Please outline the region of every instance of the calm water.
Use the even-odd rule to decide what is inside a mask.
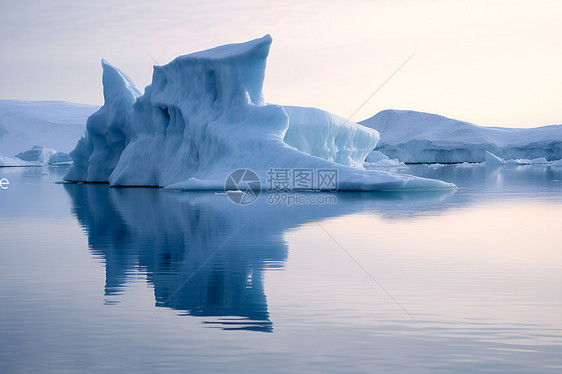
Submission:
[[[401,169],[410,173],[452,181],[460,187],[455,191],[424,193],[338,193],[336,205],[269,205],[265,195],[249,206],[236,206],[224,196],[211,193],[184,193],[142,188],[117,189],[102,185],[59,185],[66,168],[0,168],[0,178],[9,178],[9,188],[0,192],[0,373],[51,372],[328,372],[562,372],[562,168],[536,166],[495,168],[462,166],[418,166]]]

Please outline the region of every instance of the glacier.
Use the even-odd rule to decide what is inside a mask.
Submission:
[[[380,171],[367,171],[361,166],[366,156],[376,145],[379,139],[378,131],[349,122],[319,109],[283,106],[266,103],[262,92],[267,58],[272,40],[271,36],[267,36],[244,43],[226,45],[178,57],[166,65],[154,67],[152,81],[142,95],[127,74],[102,59],[104,96],[104,105],[86,121],[86,133],[78,142],[71,154],[73,164],[64,179],[69,182],[107,182],[113,186],[153,186],[184,190],[224,190],[227,177],[235,170],[246,168],[255,172],[265,182],[271,169],[328,169],[337,171],[337,190],[375,191],[379,190],[455,188],[452,183]]]
[[[447,163],[480,162],[486,161],[486,151],[504,159],[531,159],[544,158],[549,161],[562,159],[562,125],[556,125],[525,129],[513,128],[484,127],[434,114],[404,110],[384,110],[372,117],[359,123],[377,130],[382,138],[375,149],[392,158],[396,158],[405,163]]]

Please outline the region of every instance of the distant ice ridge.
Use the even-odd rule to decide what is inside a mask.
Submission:
[[[0,167],[7,167],[38,166],[42,166],[37,163],[30,162],[22,160],[16,157],[12,157],[4,156],[0,155]]]
[[[50,164],[59,164],[72,162],[71,156],[67,153],[58,151],[48,147],[36,145],[29,150],[20,153],[12,157],[4,156],[0,156],[0,167],[38,166],[42,166]]]
[[[0,166],[42,166],[48,164],[68,162],[72,161],[68,153],[75,145],[77,140],[84,132],[86,119],[98,108],[97,106],[54,101],[33,101],[0,100]],[[35,144],[43,144],[46,146],[39,146]]]
[[[556,165],[562,161],[562,160],[558,160],[553,162],[552,163],[548,161],[543,157],[532,159],[531,160],[527,159],[513,159],[505,160],[502,158],[497,156],[490,152],[486,151],[486,156],[485,161],[486,165]]]
[[[391,159],[387,156],[381,152],[376,150],[374,150],[369,153],[364,162],[364,166],[369,167],[389,167],[404,166],[404,163],[396,159]]]
[[[167,65],[154,67],[152,82],[142,96],[131,80],[124,73],[107,62],[102,60],[105,105],[88,119],[86,134],[71,153],[74,163],[65,177],[67,181],[107,182],[115,186],[155,186],[186,190],[223,190],[226,179],[232,171],[242,168],[252,169],[265,184],[270,169],[326,169],[337,170],[338,190],[359,190],[430,189],[451,188],[455,186],[441,181],[379,171],[367,171],[361,167],[365,157],[377,143],[379,136],[376,131],[346,121],[329,113],[313,108],[287,107],[265,103],[262,92],[267,57],[270,49],[271,37],[267,36],[245,43],[225,45],[208,50],[178,57]]]
[[[381,137],[376,149],[390,157],[408,163],[443,163],[484,162],[486,158],[486,150],[503,159],[535,159],[543,157],[548,161],[562,159],[562,125],[547,126],[527,129],[483,127],[433,114],[412,111],[398,110],[385,110],[360,123],[376,130],[380,133]]]
[[[84,134],[86,119],[99,108],[98,106],[55,101],[34,101],[0,100],[0,155],[12,157],[16,154],[30,149],[38,144],[67,153],[75,147],[77,140]]]
[[[72,160],[68,153],[57,151],[48,147],[35,145],[32,149],[19,153],[15,157],[28,162],[36,162],[42,165],[60,163],[71,162]]]

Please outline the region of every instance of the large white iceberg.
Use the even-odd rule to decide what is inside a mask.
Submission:
[[[187,190],[222,190],[229,174],[237,169],[248,168],[255,172],[263,182],[267,180],[270,169],[324,169],[337,170],[338,190],[435,189],[455,186],[441,181],[376,171],[367,171],[360,166],[366,156],[376,144],[379,136],[377,132],[349,122],[317,109],[279,106],[265,103],[262,92],[267,57],[272,39],[267,36],[245,43],[226,45],[176,58],[167,65],[154,67],[152,82],[141,96],[131,80],[121,71],[102,60],[105,105],[88,119],[87,132],[71,153],[74,163],[64,179],[68,181],[106,182],[116,186],[155,186]]]
[[[562,159],[562,125],[547,126],[527,129],[511,128],[485,127],[432,114],[413,111],[397,110],[384,110],[372,117],[359,123],[377,130],[381,136],[377,149],[392,158],[398,158],[401,162],[412,163],[443,163],[484,162],[486,158],[486,150],[503,159],[535,159],[543,157],[548,161]]]

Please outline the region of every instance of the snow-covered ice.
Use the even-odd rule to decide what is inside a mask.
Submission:
[[[234,170],[246,168],[255,171],[262,181],[266,181],[270,169],[295,169],[299,168],[337,170],[338,190],[360,190],[429,189],[452,188],[452,184],[441,181],[379,171],[366,171],[361,165],[365,157],[377,143],[378,133],[319,110],[310,108],[286,107],[265,103],[262,91],[267,58],[272,40],[267,36],[244,43],[226,45],[200,52],[178,57],[166,65],[154,67],[152,82],[141,96],[130,79],[122,71],[102,60],[105,105],[88,119],[87,132],[71,153],[74,163],[65,177],[66,181],[106,181],[115,186],[155,186],[187,190],[223,190],[226,178]]]
[[[381,152],[376,150],[372,150],[367,156],[364,162],[364,166],[369,167],[391,167],[402,166],[405,164],[397,159],[391,159],[387,156]]]
[[[370,151],[374,149],[380,138],[379,133],[375,130],[355,123],[320,109],[290,106],[282,106],[289,118],[289,125],[284,138],[284,142],[295,147],[302,152],[344,165],[361,167]]]
[[[530,159],[512,159],[506,160],[506,164],[509,165],[509,164],[514,165],[547,165],[551,163],[548,161],[543,157],[538,157],[540,158]]]
[[[505,160],[503,158],[499,157],[488,151],[486,151],[485,154],[485,163],[488,165],[503,165],[505,164]]]
[[[377,150],[374,150],[370,152],[365,159],[365,162],[374,163],[382,161],[389,160],[390,158],[381,152]]]
[[[20,153],[19,153],[13,157],[4,156],[0,156],[0,167],[5,167],[12,166],[10,167],[31,166],[42,166],[50,164],[59,164],[72,162],[70,155],[68,153],[57,151],[51,148],[37,145],[28,150]]]
[[[41,165],[49,164],[51,158],[58,152],[53,149],[48,147],[38,146],[36,145],[31,149],[24,152],[18,153],[15,157],[25,161],[31,162],[35,162]]]
[[[41,166],[40,164],[33,162],[25,161],[20,159],[16,157],[12,157],[4,156],[0,155],[0,167],[8,167],[37,166]]]
[[[497,156],[490,152],[486,151],[486,157],[485,161],[486,165],[551,165],[552,163],[547,160],[543,157],[532,159],[513,159],[505,160],[502,158]]]
[[[86,126],[86,135],[80,139],[77,146],[71,153],[74,163],[65,178],[69,180],[95,182],[107,182],[111,173],[116,166],[125,147],[127,141],[135,137],[135,132],[131,123],[134,119],[133,106],[140,92],[130,78],[119,69],[113,66],[106,61],[102,59],[104,105],[87,119]],[[152,150],[162,153],[163,149],[156,150]]]
[[[527,129],[488,127],[479,126],[469,123],[448,118],[438,115],[413,111],[397,110],[384,110],[372,117],[359,123],[377,130],[381,137],[376,149],[382,152],[391,158],[396,158],[403,162],[410,163],[441,163],[484,162],[488,151],[504,159],[526,159],[530,160],[543,157],[547,160],[556,160],[562,158],[562,125],[547,126]]]

